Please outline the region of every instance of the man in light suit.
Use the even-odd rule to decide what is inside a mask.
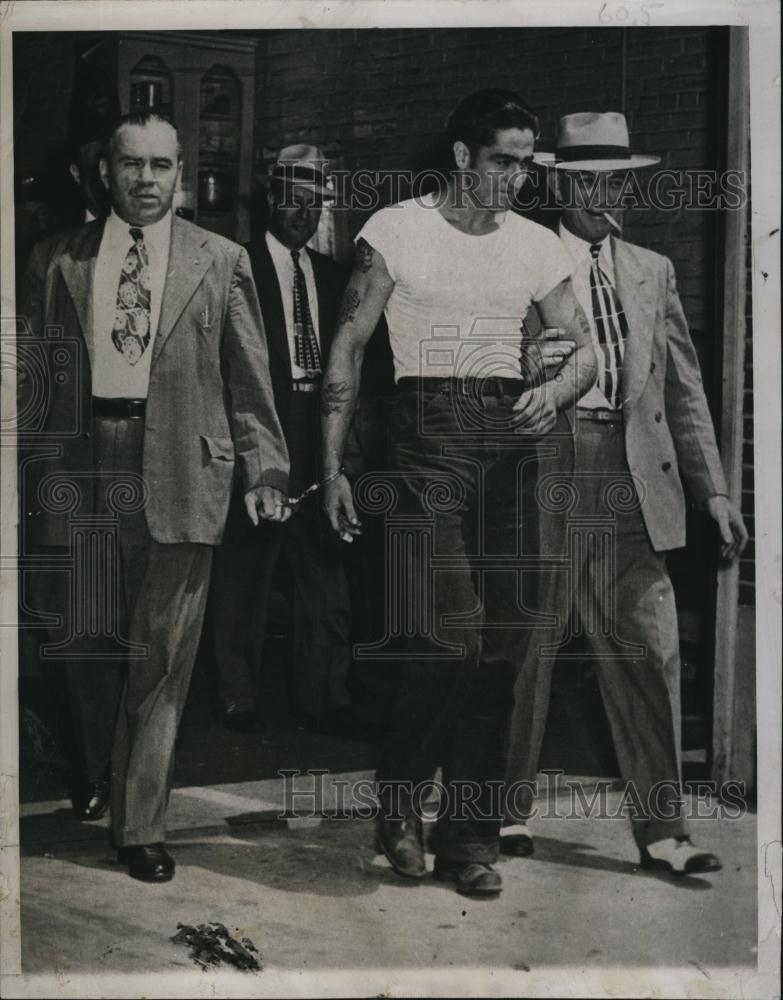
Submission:
[[[536,774],[548,707],[552,669],[570,622],[586,636],[595,666],[622,776],[636,790],[632,801],[643,806],[631,822],[643,865],[677,875],[719,870],[719,859],[691,844],[683,817],[680,784],[680,665],[676,608],[665,560],[666,552],[685,545],[685,483],[695,503],[717,523],[724,559],[736,558],[748,538],[741,516],[730,502],[693,345],[677,292],[673,268],[668,258],[620,240],[617,202],[629,171],[659,162],[657,157],[630,155],[627,127],[622,114],[582,114],[562,118],[556,158],[545,160],[562,207],[559,234],[574,261],[573,288],[588,317],[599,362],[598,380],[546,442],[561,441],[557,450],[541,457],[538,497],[541,556],[571,563],[548,571],[541,576],[539,609],[551,619],[531,638],[517,679],[508,746],[507,821],[500,844],[505,854],[532,854],[533,842],[526,821],[533,809],[529,786]]]
[[[262,729],[256,706],[261,657],[275,572],[286,562],[293,580],[291,677],[296,715],[311,728],[343,730],[351,725],[346,682],[349,666],[350,602],[340,546],[326,522],[317,494],[304,498],[286,524],[265,524],[254,530],[244,515],[241,491],[232,499],[224,541],[216,552],[210,595],[210,619],[218,689],[224,721],[231,729]],[[320,385],[337,319],[346,276],[335,260],[306,246],[318,228],[323,202],[331,198],[324,155],[315,145],[299,144],[281,149],[266,192],[267,228],[247,247],[264,320],[276,412],[283,429],[291,463],[290,492],[294,498],[320,479]]]
[[[239,246],[175,217],[170,210],[182,167],[177,129],[152,111],[125,116],[112,130],[99,167],[114,206],[108,219],[87,224],[49,242],[35,253],[27,275],[28,297],[24,312],[39,342],[45,366],[52,374],[42,435],[55,446],[26,465],[21,476],[24,507],[35,543],[71,552],[76,564],[70,652],[74,659],[95,663],[129,653],[128,675],[119,710],[112,755],[112,831],[121,862],[141,881],[166,881],[174,876],[174,861],[165,848],[165,813],[171,782],[175,737],[188,689],[204,612],[213,548],[221,541],[236,462],[241,469],[248,518],[284,521],[289,459],[273,405],[262,319],[246,253]],[[64,331],[67,341],[50,332]]]

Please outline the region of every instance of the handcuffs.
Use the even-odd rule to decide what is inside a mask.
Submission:
[[[312,484],[296,496],[292,498],[288,498],[282,506],[291,508],[294,513],[300,504],[310,495],[337,479],[345,473],[345,469],[342,465],[338,470],[321,480]]]

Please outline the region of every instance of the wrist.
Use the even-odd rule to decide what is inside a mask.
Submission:
[[[331,471],[325,469],[323,478],[321,482],[321,486],[326,486],[334,482],[345,475],[345,469],[342,465]]]

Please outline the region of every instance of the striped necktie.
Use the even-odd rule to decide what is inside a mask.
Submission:
[[[598,387],[603,392],[612,408],[620,409],[622,405],[622,372],[625,343],[628,332],[627,322],[623,308],[614,286],[600,267],[599,258],[602,244],[597,243],[590,246],[591,259],[590,285],[593,315],[600,349]]]
[[[294,301],[294,329],[295,363],[306,372],[310,378],[321,374],[320,350],[313,325],[304,273],[299,262],[299,251],[291,250],[294,267],[293,297]]]

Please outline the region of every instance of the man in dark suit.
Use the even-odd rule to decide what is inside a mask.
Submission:
[[[140,881],[171,880],[175,862],[165,849],[165,815],[172,775],[175,737],[187,694],[205,607],[213,548],[220,542],[227,514],[235,463],[240,465],[244,487],[243,501],[249,521],[287,519],[288,457],[272,398],[262,318],[246,252],[239,246],[172,215],[171,205],[182,167],[177,129],[151,111],[121,118],[111,131],[99,169],[114,204],[110,216],[59,236],[35,250],[27,275],[26,316],[48,378],[41,438],[53,446],[24,463],[19,479],[33,544],[59,549],[70,578],[72,603],[62,608],[70,632],[59,652],[89,666],[125,653],[130,662],[112,749],[112,830],[121,860]]]
[[[238,729],[260,729],[256,706],[259,669],[275,571],[284,560],[293,576],[293,684],[297,714],[309,725],[318,728],[340,727],[350,719],[345,681],[350,661],[349,643],[350,605],[341,552],[323,517],[317,494],[303,499],[285,525],[265,524],[253,529],[243,516],[241,494],[234,494],[224,542],[216,554],[210,597],[210,612],[219,697],[225,724]],[[318,228],[323,200],[330,197],[323,155],[315,146],[299,145],[282,149],[267,192],[268,225],[266,233],[248,247],[268,341],[275,406],[286,440],[291,461],[290,496],[294,498],[320,479],[320,387],[344,286],[342,271],[332,259],[305,246]]]

